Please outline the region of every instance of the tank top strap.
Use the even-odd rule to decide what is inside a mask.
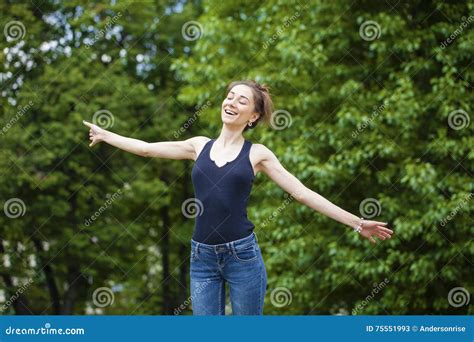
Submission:
[[[242,151],[244,156],[248,156],[252,145],[252,142],[246,139],[244,144],[243,151]]]
[[[200,158],[202,156],[209,155],[208,151],[209,151],[215,139],[211,139],[207,142],[206,142],[196,160]]]

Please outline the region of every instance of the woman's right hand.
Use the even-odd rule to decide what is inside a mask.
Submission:
[[[104,141],[105,137],[105,135],[107,131],[96,125],[83,120],[83,124],[88,127],[90,128],[89,135],[91,142],[89,146],[90,147],[91,147],[100,142]]]

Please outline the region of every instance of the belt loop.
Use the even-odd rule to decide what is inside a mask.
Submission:
[[[195,250],[196,254],[199,254],[199,242],[197,242],[196,245]]]
[[[258,240],[257,235],[254,231],[253,233],[255,237],[256,242],[258,243]]]
[[[230,247],[232,254],[235,254],[235,242],[233,241],[231,242],[230,243]]]

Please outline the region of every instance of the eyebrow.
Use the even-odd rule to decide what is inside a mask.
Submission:
[[[248,100],[249,100],[246,96],[242,95],[239,96],[242,97]],[[229,92],[235,95],[236,94],[232,91]]]

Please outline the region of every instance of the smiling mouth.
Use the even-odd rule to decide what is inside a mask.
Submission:
[[[227,109],[223,111],[228,115],[234,116],[238,114],[237,113]]]

